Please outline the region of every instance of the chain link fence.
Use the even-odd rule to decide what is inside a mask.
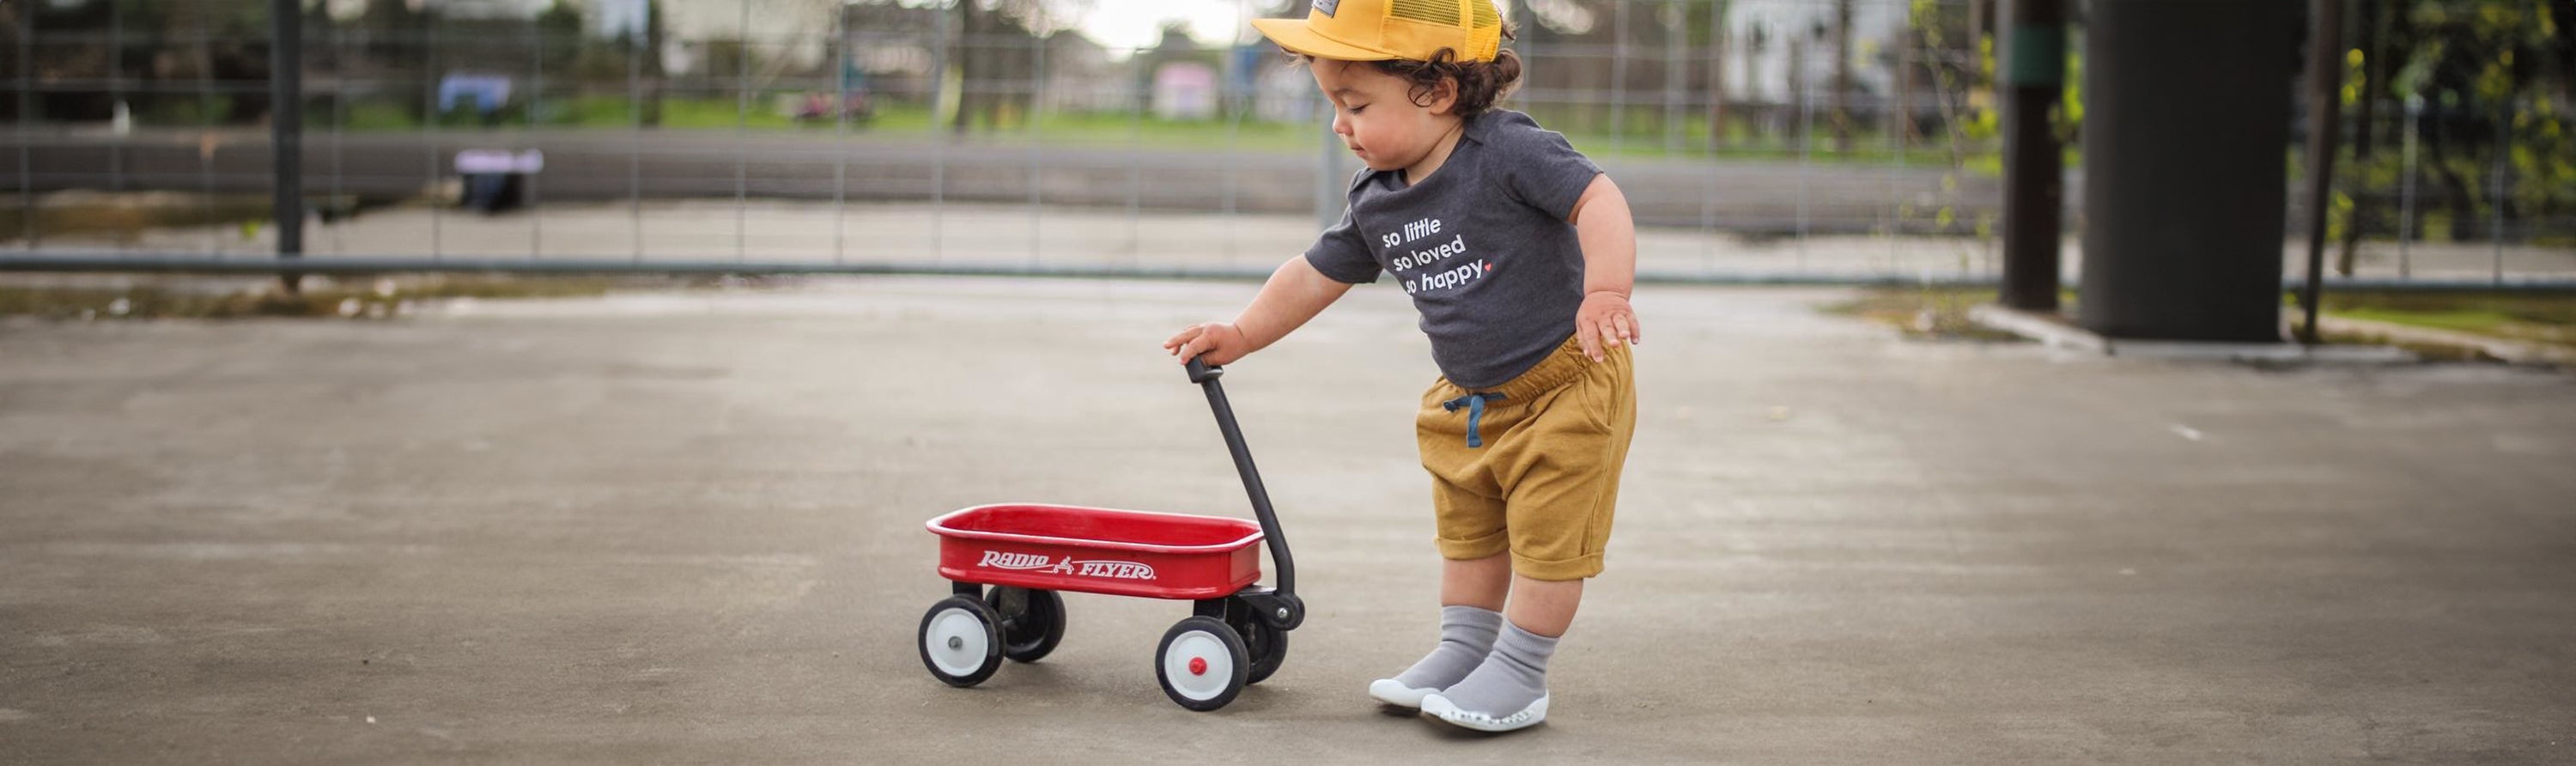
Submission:
[[[1057,0],[325,0],[301,3],[306,253],[315,266],[550,269],[912,271],[1230,276],[1266,273],[1339,213],[1341,184],[1358,167],[1326,129],[1330,115],[1305,72],[1249,30],[1249,18],[1304,14],[1303,2],[1072,2]],[[1597,159],[1628,192],[1640,222],[1640,271],[1649,278],[1748,281],[1988,282],[1996,276],[2001,164],[1994,90],[1997,8],[1986,0],[1509,0],[1527,79],[1506,107],[1526,111]],[[28,263],[260,265],[273,257],[269,2],[251,0],[8,0],[3,109],[13,148],[0,154],[0,236]],[[2343,124],[2347,157],[2331,217],[2339,275],[2362,280],[2462,280],[2576,273],[2576,157],[2566,31],[2547,3],[2355,1]],[[2081,142],[2083,50],[2074,45],[2060,135]],[[2305,199],[2294,192],[2283,250],[2297,275]],[[2070,142],[2067,209],[2072,252],[2083,169]]]

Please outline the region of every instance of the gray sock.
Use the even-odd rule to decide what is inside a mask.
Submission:
[[[1519,713],[1546,694],[1545,677],[1546,666],[1558,643],[1558,639],[1540,636],[1509,624],[1503,629],[1491,655],[1463,679],[1440,693],[1443,697],[1463,710],[1499,718]]]
[[[1465,677],[1483,661],[1494,645],[1498,630],[1504,622],[1501,613],[1476,607],[1455,605],[1442,607],[1441,639],[1428,655],[1397,676],[1395,680],[1409,688],[1445,689]]]

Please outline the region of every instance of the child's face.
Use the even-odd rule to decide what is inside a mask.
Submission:
[[[1384,73],[1368,63],[1314,58],[1309,67],[1320,88],[1336,107],[1333,128],[1346,145],[1373,170],[1386,171],[1414,166],[1427,156],[1459,121],[1448,112],[1455,102],[1455,86],[1447,82],[1427,99],[1430,106],[1417,105],[1406,80]]]

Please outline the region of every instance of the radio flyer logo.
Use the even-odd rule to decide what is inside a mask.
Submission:
[[[978,565],[989,568],[1103,579],[1138,580],[1156,580],[1155,570],[1149,565],[1135,562],[1108,560],[1075,560],[1070,555],[1059,559],[1043,554],[1014,553],[987,550]]]

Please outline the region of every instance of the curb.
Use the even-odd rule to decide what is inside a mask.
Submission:
[[[2320,317],[2320,328],[2333,332],[2375,336],[2394,342],[2469,347],[2509,363],[2537,365],[2576,365],[2576,350],[2547,345],[2499,339],[2467,332],[2420,327],[2370,320],[2330,317]]]
[[[2393,346],[2310,346],[2288,342],[2264,343],[2131,340],[2111,339],[2068,323],[2062,315],[2051,312],[2029,312],[1987,303],[1970,308],[1969,319],[1981,326],[2027,338],[2053,348],[2067,348],[2113,357],[2152,359],[2247,362],[2293,362],[2376,365],[2420,362],[2418,355]]]

